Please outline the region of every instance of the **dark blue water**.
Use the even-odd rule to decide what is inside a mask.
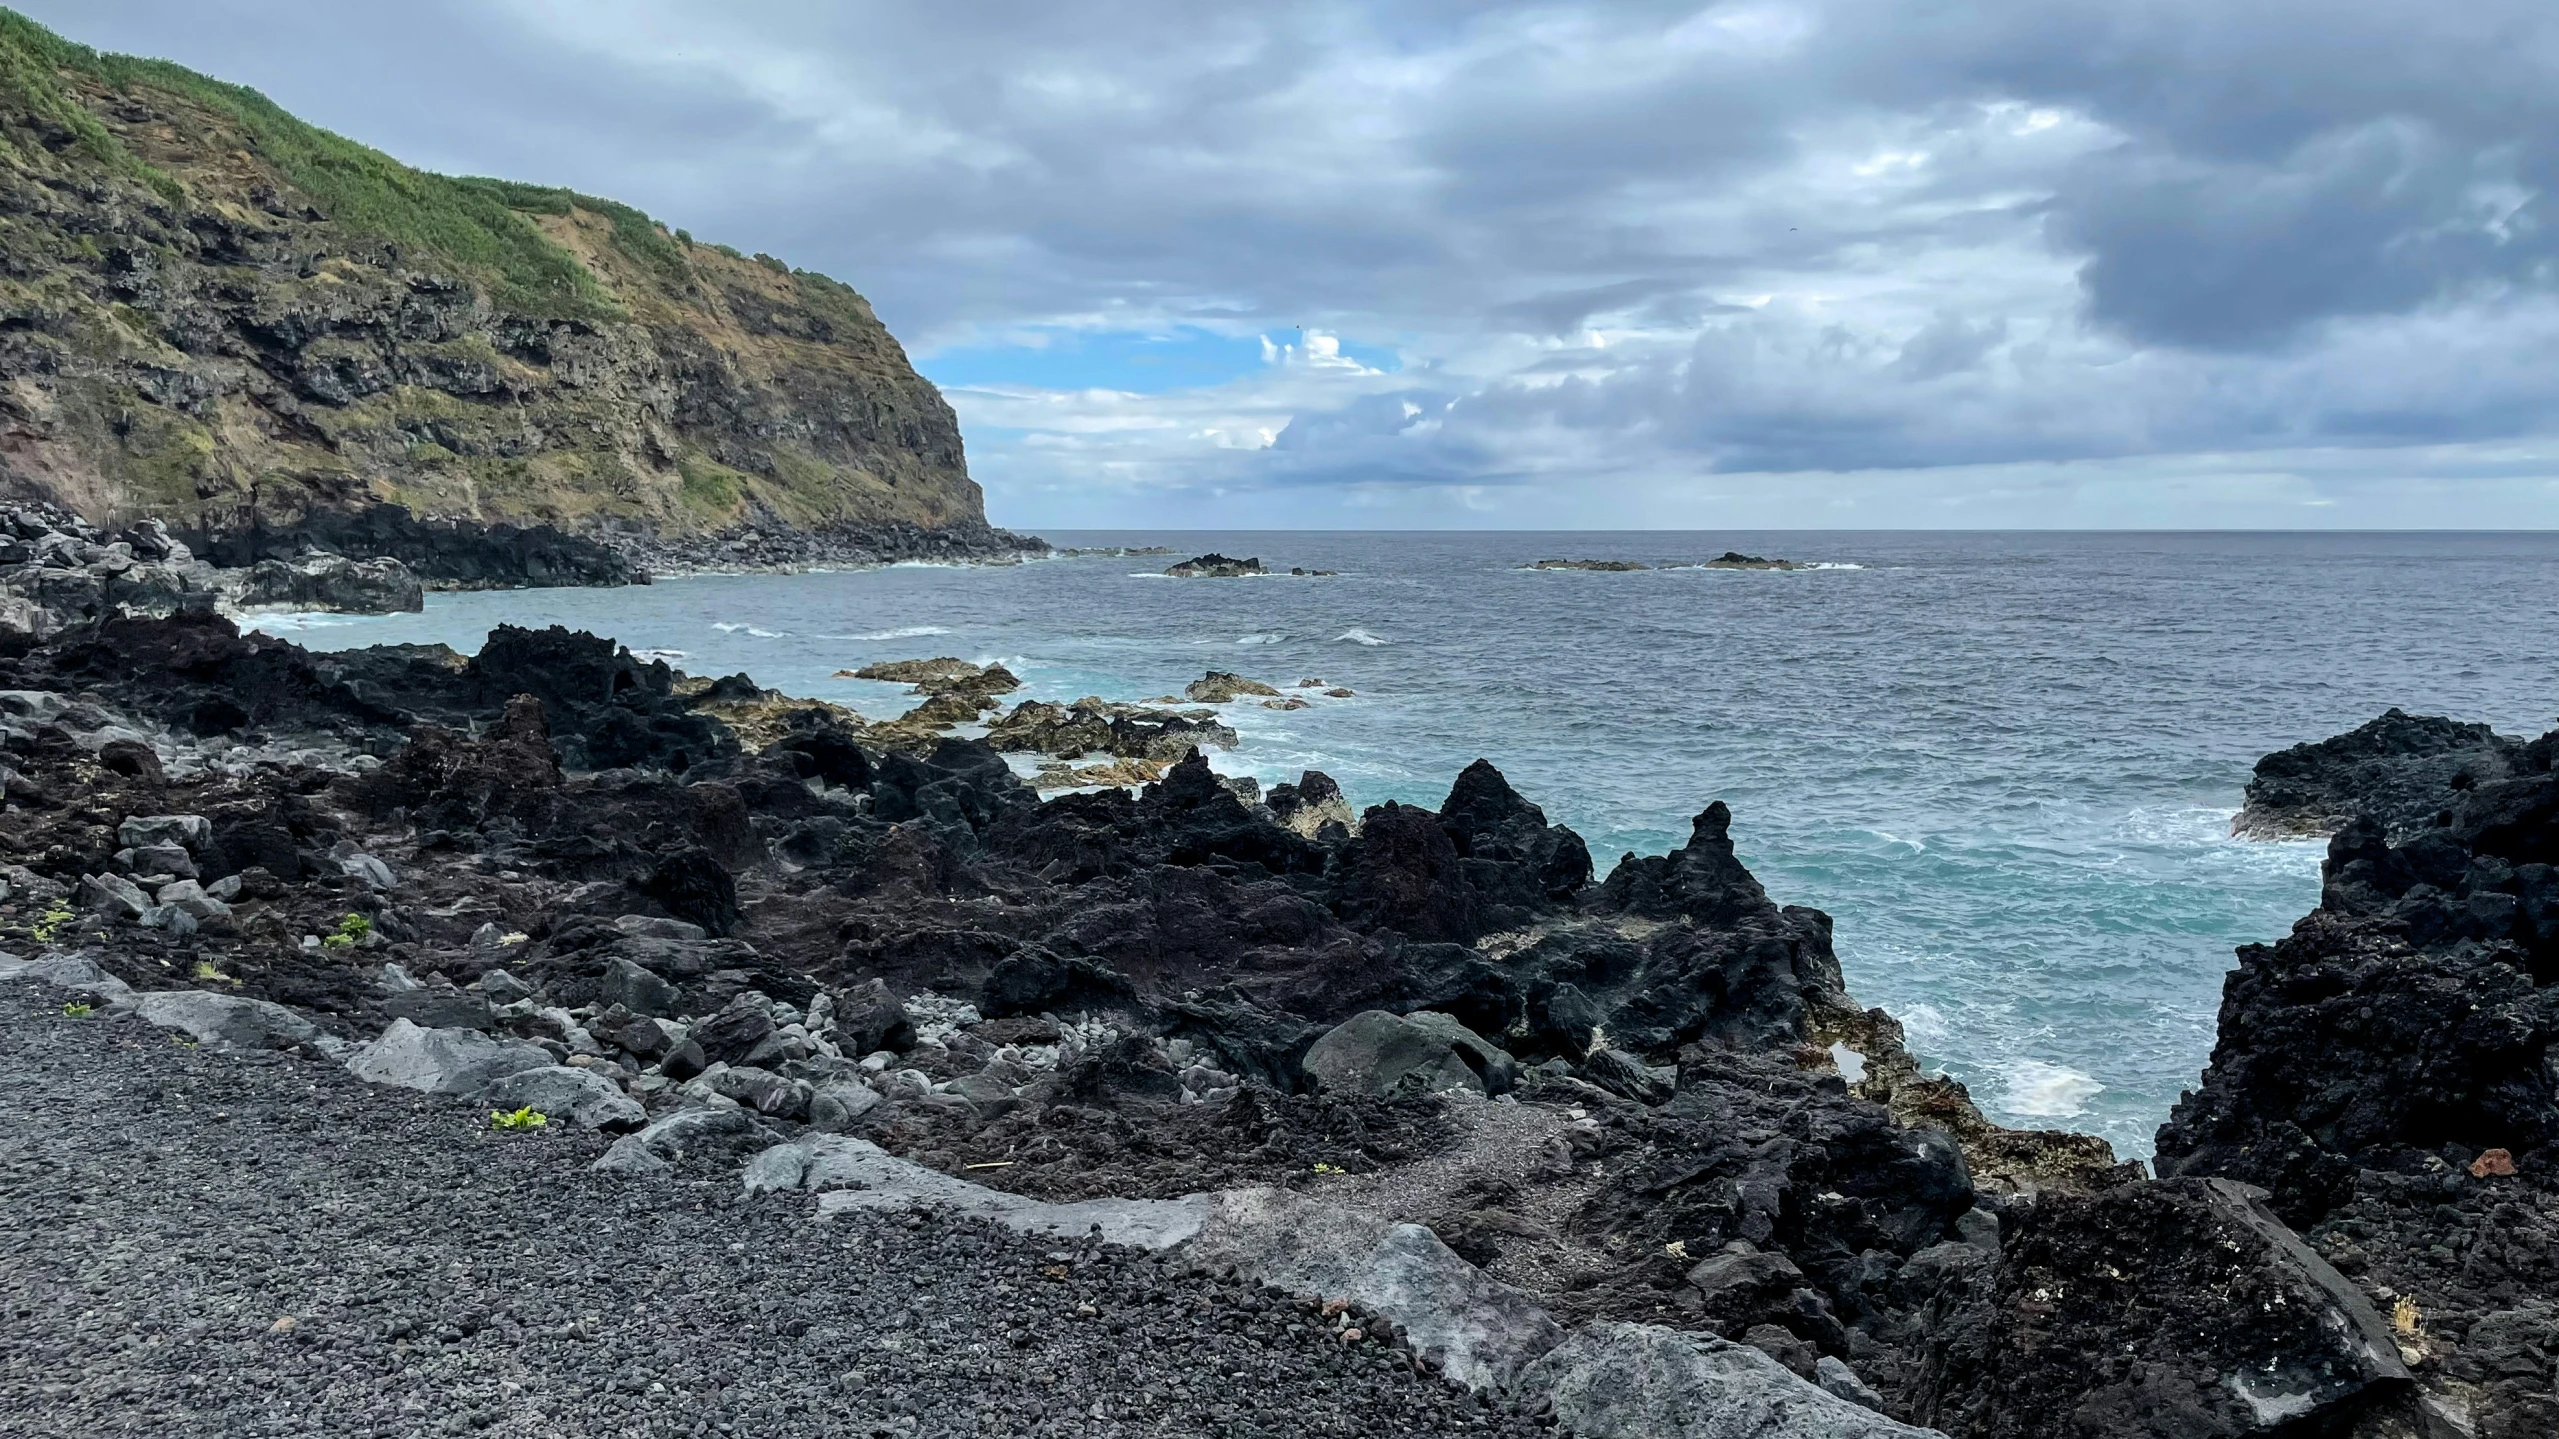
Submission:
[[[468,650],[497,621],[590,627],[698,673],[750,672],[762,683],[888,715],[910,702],[895,688],[829,678],[869,660],[942,654],[1007,663],[1038,697],[1151,698],[1217,667],[1283,685],[1315,676],[1358,692],[1293,714],[1235,706],[1243,744],[1218,765],[1271,782],[1318,766],[1364,805],[1392,798],[1435,805],[1460,766],[1481,755],[1588,840],[1599,863],[1676,844],[1708,799],[1731,803],[1739,846],[1777,899],[1828,909],[1853,991],[1903,1018],[1924,1061],[1954,1071],[2000,1119],[2090,1129],[2135,1155],[2209,1052],[2221,977],[2237,944],[2276,938],[2317,900],[2317,845],[2236,842],[2225,832],[2251,764],[2267,750],[2350,727],[2395,704],[2538,734],[2559,712],[2559,664],[2542,638],[2559,602],[2559,535],[1389,534],[1051,535],[1060,544],[1164,543],[1345,572],[1337,578],[1175,582],[1150,573],[1168,562],[1079,558],[980,571],[923,567],[792,577],[701,577],[639,589],[433,596],[425,616],[269,622],[316,646],[437,638]],[[1855,567],[1796,572],[1524,572],[1516,566],[1547,555],[1694,562],[1729,548]]]

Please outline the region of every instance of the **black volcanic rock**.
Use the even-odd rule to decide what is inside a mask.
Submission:
[[[1230,578],[1262,575],[1266,572],[1259,558],[1236,559],[1212,552],[1174,564],[1164,572],[1169,576],[1180,578],[1204,577],[1215,578]]]
[[[2547,1297],[2559,1291],[2559,965],[2559,782],[2550,765],[2558,735],[2511,747],[2471,728],[2473,759],[2496,755],[2507,771],[2448,793],[2449,816],[2394,843],[2377,817],[2356,818],[2331,839],[2321,905],[2278,944],[2246,946],[2225,983],[2217,1043],[2199,1089],[2183,1096],[2157,1140],[2163,1174],[2235,1178],[2271,1190],[2271,1208],[2378,1301],[2405,1305],[2396,1334],[2432,1407],[2457,1417],[2465,1432],[2511,1439],[2559,1431],[2559,1398],[2550,1383],[2559,1328]],[[2370,752],[2369,736],[2404,728],[2388,718],[2345,750]],[[2439,739],[2451,733],[2438,722],[2409,722]]]
[[[2266,755],[2257,764],[2232,832],[2252,838],[2282,838],[2333,834],[2361,815],[2374,818],[2392,840],[2405,839],[2430,826],[2466,789],[2510,775],[2522,742],[2494,734],[2488,726],[2429,716],[2411,716],[2395,708],[2351,732]]]

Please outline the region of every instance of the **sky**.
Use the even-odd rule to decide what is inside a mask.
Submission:
[[[30,16],[96,47],[164,57],[260,89],[299,115],[430,169],[560,184],[634,203],[675,227],[833,275],[861,290],[957,409],[992,519],[1023,528],[2478,528],[2559,527],[2559,6],[2528,0],[1739,0],[1735,3],[1115,0],[834,0],[14,0]]]

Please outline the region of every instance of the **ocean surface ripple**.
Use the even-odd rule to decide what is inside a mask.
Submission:
[[[1340,572],[1336,577],[1168,582],[1104,557],[975,570],[917,566],[788,577],[694,577],[643,588],[431,595],[423,616],[269,616],[261,626],[318,648],[436,639],[470,651],[497,622],[591,628],[702,674],[750,673],[762,684],[888,716],[912,702],[898,687],[831,678],[869,661],[940,654],[1005,662],[1039,699],[1158,697],[1213,667],[1284,685],[1312,676],[1357,692],[1293,712],[1233,706],[1243,744],[1216,763],[1271,783],[1323,768],[1362,806],[1391,799],[1436,806],[1460,767],[1480,755],[1589,842],[1598,865],[1676,845],[1709,799],[1730,802],[1741,852],[1778,900],[1829,910],[1852,991],[1902,1018],[1924,1063],[1951,1071],[2003,1122],[2089,1130],[2134,1157],[2210,1053],[2221,980],[2236,944],[2274,940],[2317,901],[2319,845],[2246,843],[2226,834],[2251,765],[2265,751],[2350,728],[2393,704],[2538,734],[2559,707],[2559,665],[2536,637],[2559,602],[2559,535],[1617,534],[1112,534],[1051,534],[1060,545],[1165,545]],[[1525,571],[1549,555],[1692,564],[1730,548],[1839,566],[1804,571]]]

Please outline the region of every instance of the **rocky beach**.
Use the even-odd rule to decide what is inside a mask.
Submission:
[[[66,1162],[33,1121],[200,1087],[238,1100],[152,1103],[143,1148],[226,1170],[233,1209],[272,1214],[283,1189],[358,1215],[384,1203],[381,1173],[297,1149],[268,1168],[272,1134],[301,1105],[340,1142],[421,1145],[473,1211],[471,1153],[542,1170],[713,1268],[693,1297],[847,1335],[809,1300],[838,1243],[885,1275],[955,1247],[990,1294],[1062,1266],[1077,1300],[1005,1340],[1088,1376],[1072,1335],[1163,1293],[1210,1320],[1145,1351],[1192,1387],[1142,1376],[1043,1411],[1044,1433],[1186,1433],[1213,1426],[1191,1348],[1242,1335],[1308,1424],[1341,1394],[1324,1364],[1402,1376],[1422,1433],[1527,1423],[1579,1434],[2370,1435],[2546,1433],[2554,1412],[2549,1058],[2549,744],[2475,743],[2499,768],[2446,768],[2432,739],[2395,768],[2350,736],[2336,765],[2270,756],[2260,778],[2435,815],[2395,844],[2380,817],[2349,822],[2332,843],[2327,898],[2284,944],[2242,952],[2211,1070],[2162,1133],[2158,1179],[2084,1135],[2002,1128],[1908,1057],[1897,1021],[1846,993],[1825,914],[1772,898],[1733,854],[1726,806],[1705,804],[1684,847],[1596,872],[1587,846],[1482,762],[1456,775],[1441,805],[1350,808],[1322,773],[1265,792],[1208,770],[1222,709],[1287,693],[1226,673],[1161,706],[1005,704],[1010,675],[950,659],[884,669],[940,709],[883,723],[730,678],[704,682],[583,633],[501,629],[471,658],[416,645],[313,654],[202,611],[36,625],[0,646],[2,947],[21,1078],[8,1171],[30,1200],[140,1206],[111,1145]],[[595,1368],[594,1388],[635,1366],[649,1423],[676,1433],[712,1391],[759,1432],[956,1432],[1015,1401],[948,1382],[971,1337],[903,1352],[869,1308],[854,1381],[708,1356],[669,1377],[638,1356]],[[304,1323],[376,1361],[410,1341],[348,1291],[296,1300],[289,1286],[225,1300],[233,1329],[192,1337],[320,1365]],[[237,1394],[152,1380],[144,1367],[13,1379],[22,1413],[115,1413],[221,1428]],[[515,1433],[594,1423],[564,1358],[534,1358],[438,1415]],[[1150,768],[1046,800],[1002,758],[1005,736],[1062,758],[1100,753]],[[591,1317],[564,1295],[519,1303],[513,1325],[585,1325],[605,1347],[678,1343],[627,1308]],[[489,1311],[457,1297],[414,1318],[460,1364]],[[737,1221],[784,1270],[750,1297],[715,1251]],[[9,1278],[22,1322],[63,1274],[24,1251]],[[136,1296],[127,1303],[140,1364],[179,1322]],[[142,1269],[93,1257],[91,1294],[129,1294]],[[983,1306],[953,1297],[927,1324],[983,1323]],[[417,1216],[395,1232],[482,1226]]]

